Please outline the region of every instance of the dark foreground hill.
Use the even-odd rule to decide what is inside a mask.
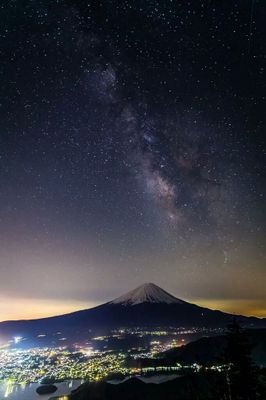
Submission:
[[[226,336],[216,336],[214,337],[205,337],[178,348],[172,349],[162,354],[163,359],[171,362],[178,362],[182,364],[190,364],[197,363],[201,365],[210,365],[219,363],[222,358],[226,345]],[[251,346],[251,355],[254,363],[259,366],[266,367],[266,329],[255,329],[246,331],[246,336]]]
[[[70,395],[69,400],[221,400],[228,399],[228,386],[225,373],[220,373],[209,371],[208,372],[198,373],[178,377],[173,380],[158,384],[152,383],[145,383],[136,378],[132,378],[122,383],[114,385],[106,382],[102,382],[93,384],[87,383],[83,384]],[[258,398],[262,399],[266,399],[265,372],[260,371],[260,379],[261,383],[258,389]]]
[[[175,399],[190,400],[194,399],[201,400],[209,400],[214,399],[213,395],[215,395],[216,386],[219,386],[219,380],[222,377],[212,375],[212,380],[209,375],[208,377],[198,375],[186,377],[179,377],[174,380],[159,384],[149,383],[145,383],[136,378],[132,378],[120,384],[110,384],[105,382],[94,384],[85,383],[72,393],[69,400],[152,400],[177,400]]]
[[[139,327],[156,326],[167,327],[171,326],[180,327],[224,327],[232,320],[232,315],[219,311],[215,311],[192,304],[177,298],[166,292],[154,284],[145,284],[134,290],[114,300],[94,308],[79,311],[64,315],[34,320],[8,321],[0,323],[0,336],[4,337],[23,336],[36,336],[40,334],[52,334],[55,332],[60,331],[69,338],[76,340],[81,340],[87,337],[89,331],[100,328],[107,329],[121,327]],[[251,317],[238,316],[239,323],[244,327],[255,328],[266,327],[266,319],[262,319]]]

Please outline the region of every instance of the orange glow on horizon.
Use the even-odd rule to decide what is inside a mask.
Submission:
[[[43,299],[21,298],[14,299],[8,298],[0,298],[0,321],[23,319],[32,319],[48,317],[72,312],[90,308],[97,306],[100,302],[86,302],[71,300],[66,301],[61,299]],[[198,299],[189,299],[188,301],[201,306],[234,314],[240,314],[248,316],[266,317],[266,306],[265,301],[255,300],[215,299]]]
[[[193,303],[205,307],[215,310],[220,310],[232,314],[248,316],[253,316],[261,318],[266,318],[266,302],[262,300],[258,300],[250,299],[252,300],[242,299],[200,299],[193,299]]]
[[[15,299],[7,298],[0,298],[0,321],[12,320],[25,319],[32,319],[48,317],[72,312],[96,306],[98,304],[91,302],[85,302],[69,300],[69,301],[54,299],[53,300],[47,299],[39,299],[19,298]]]

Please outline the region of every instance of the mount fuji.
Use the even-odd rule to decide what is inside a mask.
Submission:
[[[131,306],[143,303],[160,303],[171,304],[176,303],[180,304],[184,303],[183,301],[178,299],[172,295],[168,293],[156,285],[152,283],[147,283],[140,286],[124,295],[123,295],[112,301],[108,304],[120,304],[126,306]]]
[[[88,332],[93,331],[125,327],[219,327],[224,328],[235,316],[219,311],[198,306],[175,297],[153,283],[147,283],[113,300],[93,308],[53,317],[31,320],[7,321],[0,323],[0,337],[27,336],[35,337],[41,334],[54,335],[59,331],[63,334],[76,340],[82,339],[88,336]],[[237,316],[239,323],[244,327],[253,328],[266,327],[266,319],[261,319],[254,317]]]

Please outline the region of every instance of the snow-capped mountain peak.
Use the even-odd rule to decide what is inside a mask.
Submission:
[[[146,283],[133,290],[121,296],[110,302],[110,304],[130,305],[134,305],[144,303],[164,303],[168,304],[175,303],[183,303],[182,300],[179,300],[156,285],[152,283]]]

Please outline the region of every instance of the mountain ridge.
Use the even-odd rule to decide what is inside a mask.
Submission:
[[[178,299],[154,284],[148,283],[141,286],[113,300],[95,307],[61,315],[39,319],[29,320],[5,321],[0,323],[0,337],[3,336],[11,338],[15,336],[29,336],[33,337],[42,334],[54,335],[59,331],[69,338],[73,338],[77,340],[86,338],[89,332],[93,330],[102,330],[101,331],[123,327],[191,327],[224,328],[232,320],[233,315],[217,310],[212,310]],[[254,317],[237,316],[239,323],[248,328],[254,328],[266,327],[266,319],[261,319]]]

